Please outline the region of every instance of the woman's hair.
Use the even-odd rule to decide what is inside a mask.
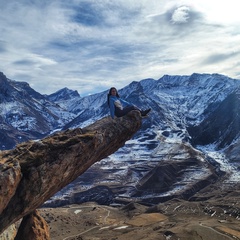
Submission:
[[[108,93],[107,98],[108,106],[110,106],[110,102],[109,99],[111,95],[111,92],[114,88],[116,91],[116,97],[120,98],[120,97],[116,88],[115,87],[111,87]]]

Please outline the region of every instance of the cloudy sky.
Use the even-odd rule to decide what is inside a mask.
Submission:
[[[189,75],[195,72],[200,73],[219,73],[234,78],[240,79],[240,27],[239,0],[191,0],[185,1],[173,0],[21,0],[7,1],[8,0],[0,0],[1,7],[0,22],[0,70],[10,79],[28,82],[32,88],[43,94],[50,94],[64,87],[76,90],[83,96],[105,90],[113,86],[121,88],[133,81],[138,81],[145,78],[151,78],[158,79],[166,74],[173,75]]]

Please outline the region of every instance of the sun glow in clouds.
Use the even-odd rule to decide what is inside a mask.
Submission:
[[[226,1],[226,0],[221,1],[217,1],[211,0],[212,1],[206,0],[197,0],[199,1],[194,1],[194,5],[193,6],[200,11],[203,12],[207,20],[213,22],[221,24],[227,24],[232,23],[236,24],[240,22],[239,8],[240,4],[239,0],[230,0]]]

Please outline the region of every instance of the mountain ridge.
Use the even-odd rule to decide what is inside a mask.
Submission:
[[[91,187],[83,182],[87,181],[88,173],[80,177],[75,184],[81,183],[84,187],[77,190],[80,191],[103,184],[114,188],[115,181],[119,178],[129,180],[128,184],[119,191],[114,190],[119,194],[122,192],[124,197],[131,197],[135,194],[131,189],[135,187],[136,183],[140,181],[154,168],[158,169],[161,161],[172,158],[172,154],[177,151],[182,153],[187,158],[187,153],[181,151],[186,148],[186,143],[193,146],[196,158],[199,151],[203,150],[196,145],[201,144],[214,146],[215,156],[220,155],[215,151],[222,151],[225,157],[229,159],[234,159],[234,164],[231,169],[238,168],[239,163],[237,159],[238,152],[239,135],[236,133],[239,128],[236,124],[238,120],[236,109],[231,113],[235,120],[233,124],[234,128],[227,129],[223,124],[232,122],[228,115],[223,113],[227,110],[224,104],[230,96],[235,94],[237,104],[240,81],[218,74],[201,74],[195,73],[189,76],[175,76],[165,75],[161,78],[157,80],[151,79],[145,79],[139,82],[135,81],[119,90],[120,96],[141,108],[151,108],[152,110],[148,118],[144,119],[141,129],[134,136],[133,140],[126,143],[124,147],[96,166],[94,170],[89,169],[89,173],[95,171]],[[52,104],[46,96],[40,102],[48,106],[44,110],[49,111],[57,116],[57,122],[49,123],[48,130],[37,136],[27,135],[29,131],[22,132],[26,135],[20,139],[16,139],[14,143],[39,138],[46,136],[54,131],[81,128],[93,123],[101,118],[109,116],[109,110],[107,104],[107,96],[108,90],[88,96],[82,97],[74,95],[71,98],[71,93],[77,93],[71,90],[64,89],[52,95],[58,100]],[[202,180],[201,176],[195,177],[197,171],[188,170],[192,173],[193,185]],[[184,180],[186,175],[183,175],[181,179],[183,185],[187,187],[190,183]],[[205,138],[209,135],[216,135],[208,142]],[[166,189],[165,195],[173,194],[170,189]],[[224,135],[229,136],[227,141],[221,141]],[[99,175],[95,172],[101,172],[102,176],[98,179]],[[202,154],[208,155],[210,150],[208,150]],[[56,197],[61,201],[62,195]],[[40,110],[40,114],[47,114]],[[63,93],[66,90],[66,99]],[[61,194],[65,191],[69,191],[67,187]],[[122,161],[123,155],[126,161]],[[10,138],[7,134],[5,139]],[[228,160],[223,163],[229,164]],[[214,160],[220,161],[218,157]],[[161,148],[162,144],[166,149]],[[217,123],[216,127],[212,123]],[[215,129],[213,134],[211,129]],[[204,141],[199,141],[199,139],[204,139]],[[207,161],[207,157],[202,161]],[[113,172],[112,168],[117,168]],[[63,114],[64,119],[61,118]],[[7,117],[2,116],[3,119]],[[55,197],[51,200],[54,201]]]

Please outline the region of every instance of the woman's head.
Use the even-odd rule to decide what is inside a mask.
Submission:
[[[111,87],[109,91],[108,96],[112,96],[111,95],[119,97],[119,95],[117,89],[115,87]]]

